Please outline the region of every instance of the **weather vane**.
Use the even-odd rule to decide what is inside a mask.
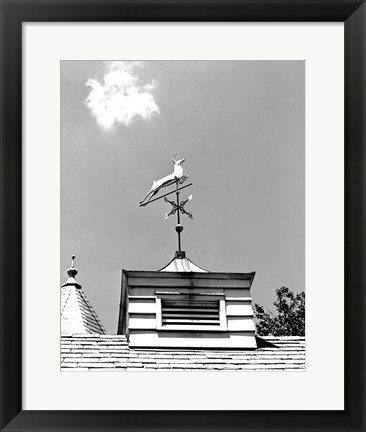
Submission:
[[[191,219],[193,219],[192,214],[184,209],[186,203],[192,200],[193,196],[192,193],[186,200],[180,201],[179,196],[181,190],[192,185],[193,183],[180,187],[179,186],[187,180],[188,176],[184,171],[181,165],[182,165],[185,160],[184,158],[179,160],[177,159],[177,155],[175,155],[172,160],[174,167],[173,173],[164,177],[157,181],[154,181],[150,190],[139,204],[140,206],[144,206],[157,200],[164,198],[164,201],[172,205],[171,211],[166,214],[164,220],[165,220],[171,215],[177,213],[177,225],[174,227],[178,235],[178,252],[182,254],[181,247],[181,239],[180,235],[183,230],[183,227],[180,222],[180,214],[186,214]],[[176,188],[156,198],[151,199],[163,188],[176,184]],[[168,200],[166,197],[172,193],[176,193],[176,202]]]

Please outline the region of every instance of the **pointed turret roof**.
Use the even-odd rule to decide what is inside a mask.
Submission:
[[[208,271],[200,267],[195,264],[188,258],[186,256],[184,251],[177,251],[173,259],[164,267],[157,271],[166,272],[195,272],[208,273]]]
[[[80,284],[75,279],[75,277],[78,272],[74,265],[75,256],[73,254],[71,267],[67,271],[69,278],[61,287],[61,334],[79,333],[82,334],[90,333],[105,334],[105,330],[98,317],[85,295]]]

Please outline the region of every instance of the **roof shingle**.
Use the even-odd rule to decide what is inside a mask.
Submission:
[[[198,371],[215,371],[236,370],[259,371],[298,371],[305,370],[305,337],[267,337],[257,338],[258,349],[252,350],[176,349],[133,349],[129,347],[126,337],[118,335],[80,334],[63,334],[61,338],[61,371],[108,371],[112,370],[137,371],[171,370]]]

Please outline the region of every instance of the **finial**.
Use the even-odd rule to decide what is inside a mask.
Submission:
[[[68,273],[69,277],[75,278],[75,277],[78,272],[76,268],[74,266],[75,255],[72,255],[71,258],[71,266],[67,271],[67,275]]]
[[[62,286],[62,287],[69,286],[74,286],[77,288],[81,288],[81,286],[75,279],[75,277],[78,273],[77,269],[74,266],[75,255],[72,255],[71,258],[71,266],[67,271],[67,273],[69,277],[67,281]]]
[[[183,230],[183,226],[181,224],[177,224],[175,227],[175,229],[177,233],[181,233]]]

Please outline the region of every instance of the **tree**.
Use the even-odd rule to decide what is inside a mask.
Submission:
[[[256,323],[257,335],[264,336],[270,335],[275,336],[305,336],[305,294],[303,291],[299,293],[295,293],[286,287],[282,286],[276,290],[276,301],[273,303],[278,313],[274,314],[269,310],[265,311],[263,307],[255,302],[254,307],[254,312]]]

